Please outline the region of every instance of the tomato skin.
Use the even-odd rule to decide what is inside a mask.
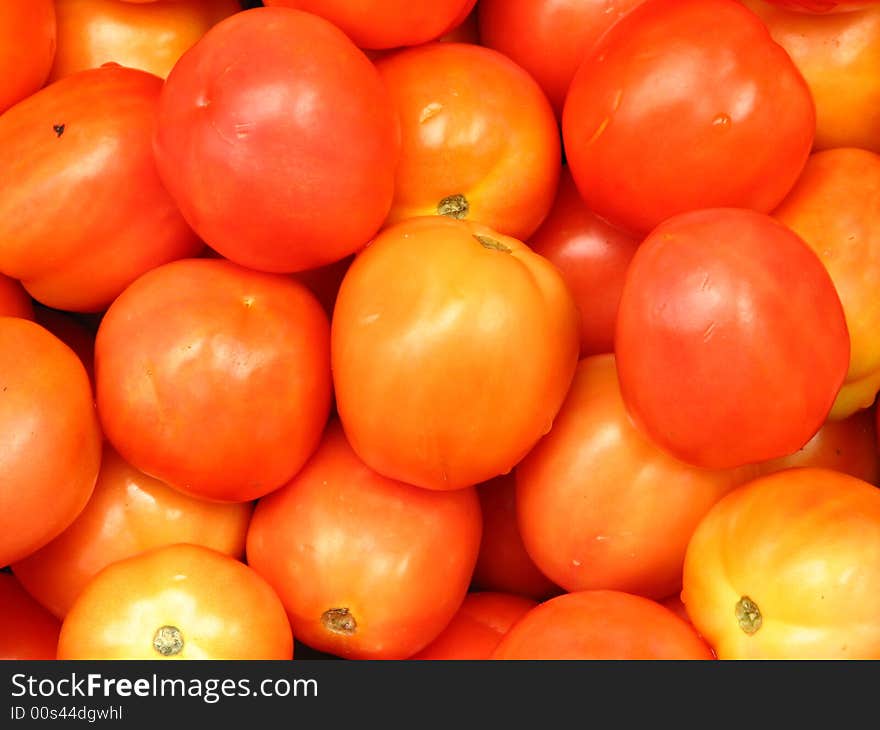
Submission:
[[[872,404],[880,387],[880,342],[876,336],[880,325],[880,301],[877,296],[880,285],[880,155],[864,150],[840,149],[816,153],[810,159],[798,183],[773,216],[794,231],[813,249],[828,271],[843,305],[851,343],[850,363],[846,379],[831,412],[831,418],[843,418]]]
[[[864,8],[877,4],[878,0],[862,0],[859,2],[838,2],[835,0],[768,0],[770,3],[802,12],[815,14],[847,12]]]
[[[526,72],[501,53],[476,45],[444,42],[403,50],[375,62],[397,110],[402,134],[401,157],[396,171],[395,198],[385,225],[420,216],[435,215],[449,209],[449,199],[460,200],[449,214],[485,225],[523,241],[535,231],[553,204],[561,163],[559,132],[551,107],[536,82]]]
[[[14,0],[0,3],[0,75],[3,81],[0,91],[0,113],[39,90],[46,81],[56,50],[56,18],[53,0]]]
[[[159,172],[186,219],[210,246],[227,258],[249,268],[277,272],[301,271],[337,261],[363,247],[380,227],[391,205],[399,146],[398,123],[376,69],[341,31],[319,17],[289,9],[264,7],[241,12],[217,24],[176,63],[161,94],[158,125],[154,146]]]
[[[608,28],[643,0],[482,0],[478,6],[480,34],[483,44],[505,54],[529,72],[538,82],[550,100],[558,116],[560,117],[571,81],[584,56]]]
[[[645,233],[673,215],[703,208],[742,207],[769,213],[794,184],[808,157],[815,131],[815,110],[808,86],[784,50],[772,40],[762,21],[735,0],[646,0],[615,24],[586,56],[572,82],[562,118],[565,153],[581,196],[595,213],[624,229]]]
[[[258,502],[247,538],[247,561],[275,588],[285,605],[296,637],[312,648],[338,656],[357,659],[404,659],[414,654],[439,635],[458,610],[466,593],[479,548],[481,525],[479,502],[473,488],[447,492],[428,491],[384,477],[367,467],[352,450],[337,422],[332,422],[313,458],[289,484]],[[355,623],[354,628],[338,622],[342,620]]]
[[[0,633],[0,660],[54,660],[61,626],[60,622],[33,599],[12,575],[0,573],[0,622],[6,629]]]
[[[493,659],[538,660],[708,660],[713,658],[711,651],[686,622],[664,607],[645,598],[614,591],[583,591],[559,596],[541,604],[522,617],[504,637],[493,654]]]
[[[338,413],[354,451],[375,470],[387,476],[428,489],[455,489],[473,485],[509,471],[548,429],[563,400],[578,360],[577,312],[560,274],[551,264],[520,242],[478,225],[439,216],[413,219],[385,230],[354,261],[342,283],[332,322],[331,343],[333,371]]]
[[[880,489],[852,477],[826,469],[788,469],[756,480],[727,495],[705,518],[691,539],[685,563],[682,598],[695,625],[721,658],[813,659],[880,658],[880,530]],[[760,624],[749,617],[761,616]]]
[[[7,316],[34,319],[34,311],[31,298],[21,284],[16,280],[0,274],[0,316]]]
[[[581,356],[613,352],[617,311],[627,268],[641,240],[612,226],[591,212],[584,203],[566,166],[562,173],[554,206],[540,227],[528,242],[532,249],[549,260],[559,268],[575,299],[580,315],[581,339]]]
[[[202,245],[186,224],[158,179],[151,149],[154,116],[162,81],[156,77],[133,69],[111,67],[85,71],[46,87],[0,117],[0,178],[17,181],[0,189],[0,270],[20,280],[35,299],[53,308],[85,312],[103,310],[138,275],[168,261],[196,254]]]
[[[477,492],[480,499],[483,521],[483,527],[480,551],[473,577],[473,585],[484,591],[514,594],[542,601],[560,593],[561,589],[541,572],[525,549],[517,522],[516,505],[516,487],[514,471],[478,485]]]
[[[293,642],[290,627],[278,596],[255,571],[231,557],[202,546],[179,544],[153,549],[114,563],[106,567],[85,586],[63,622],[58,645],[58,659],[140,659],[173,660],[193,659],[284,660],[293,657]],[[177,653],[164,655],[154,646],[157,629],[171,626],[179,630],[183,644]]]
[[[410,659],[417,660],[488,660],[503,637],[517,621],[538,604],[523,597],[499,593],[468,593],[458,612],[443,632],[429,645]]]
[[[380,49],[417,45],[436,39],[462,22],[475,4],[477,0],[264,0],[264,5],[292,8],[320,15],[340,28],[361,48]]]
[[[317,445],[329,412],[332,385],[329,366],[329,325],[321,306],[305,286],[288,277],[251,271],[222,260],[188,259],[159,267],[141,277],[116,300],[102,320],[96,339],[97,406],[107,437],[123,457],[136,468],[194,496],[221,501],[250,501],[284,484],[303,465]]]
[[[101,435],[94,409],[92,393],[85,370],[75,354],[63,343],[34,322],[20,318],[0,317],[0,431],[4,447],[0,452],[0,565],[5,566],[30,554],[61,533],[76,517],[88,501],[96,481],[101,455]]]
[[[50,82],[85,69],[96,68],[108,62],[115,62],[123,66],[140,69],[165,79],[181,55],[189,48],[211,27],[222,19],[242,10],[238,0],[170,0],[142,5],[126,4],[113,0],[56,0],[58,38],[56,52],[50,75]]]
[[[621,300],[616,331],[617,364],[624,402],[637,425],[665,450],[683,461],[707,468],[728,468],[785,456],[804,446],[822,425],[845,378],[849,362],[849,338],[842,306],[830,277],[815,253],[796,235],[769,216],[739,208],[691,212],[674,217],[655,229],[639,248],[629,268]]]

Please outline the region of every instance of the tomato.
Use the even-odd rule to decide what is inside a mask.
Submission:
[[[416,45],[435,39],[462,23],[477,0],[264,0],[265,6],[280,6],[302,10],[322,16],[340,28],[358,45],[364,48],[377,49]]]
[[[109,445],[105,445],[101,468],[93,495],[84,509],[70,527],[49,544],[12,566],[15,574],[31,595],[58,617],[63,618],[78,595],[91,578],[109,564],[159,546],[177,543],[188,543],[202,545],[237,558],[244,555],[245,538],[252,510],[252,503],[222,504],[208,502],[184,495],[161,482],[145,475],[126,463]]]
[[[525,549],[517,522],[514,473],[512,472],[479,485],[477,489],[483,517],[483,527],[480,551],[473,575],[473,584],[481,590],[508,593],[543,600],[561,592],[538,568]]]
[[[657,227],[640,246],[628,270],[620,304],[616,334],[616,352],[623,400],[638,426],[660,446],[681,460],[708,468],[726,468],[786,456],[805,445],[824,422],[847,374],[850,349],[844,312],[831,279],[817,255],[792,232],[769,216],[748,210],[720,209],[681,214]]]
[[[613,589],[661,600],[680,589],[682,564],[689,539],[704,514],[728,491],[757,474],[755,469],[708,471],[682,463],[663,452],[632,425],[621,397],[613,354],[587,358],[580,363],[567,398],[550,432],[516,468],[516,500],[520,530],[527,552],[546,575],[568,591]]]
[[[687,550],[682,597],[695,626],[714,648],[719,658],[815,659],[880,658],[880,500],[880,489],[852,477],[828,469],[789,469],[754,481],[729,494],[712,509],[697,529]]]
[[[356,258],[341,285],[332,323],[332,362],[338,412],[354,451],[373,469],[391,478],[431,489],[454,489],[472,485],[509,471],[550,427],[568,388],[577,363],[578,333],[577,311],[558,270],[519,241],[478,225],[443,217],[425,217],[408,221],[385,230]]]
[[[717,207],[745,207],[768,213],[780,202],[794,184],[808,157],[815,131],[815,110],[808,86],[787,54],[772,38],[760,19],[734,0],[646,0],[613,26],[586,56],[572,82],[562,118],[565,152],[579,191],[591,209],[614,224],[632,231],[646,232],[673,215],[692,210]]]
[[[231,557],[202,546],[179,544],[153,549],[114,563],[105,568],[87,584],[64,619],[58,645],[58,659],[252,659],[277,660],[293,658],[293,644],[291,630],[279,598],[265,581],[252,569]]]
[[[379,228],[391,207],[399,145],[399,125],[376,69],[341,31],[319,17],[285,8],[258,8],[239,13],[217,24],[179,60],[169,76],[161,95],[155,149],[159,172],[186,219],[212,248],[241,265],[266,271],[289,272],[310,269],[344,258],[366,244]]]
[[[880,77],[875,73],[880,64],[880,5],[855,12],[835,13],[821,17],[776,7],[760,0],[748,0],[745,4],[760,16],[777,42],[785,48],[807,81],[816,105],[817,125],[814,148],[819,149],[852,146],[880,152]]]
[[[53,0],[4,0],[0,5],[0,79],[4,80],[0,88],[0,114],[13,105],[37,91],[46,81],[56,50],[56,20]]]
[[[614,591],[585,591],[559,596],[539,605],[523,616],[504,637],[493,654],[493,659],[628,660],[704,660],[713,658],[709,649],[688,624],[666,608],[645,598]]]
[[[67,346],[34,322],[22,318],[0,317],[0,442],[4,445],[0,451],[0,567],[19,560],[46,544],[71,524],[87,503],[95,484],[101,458],[101,435],[95,413],[91,388],[83,365]]]
[[[503,637],[515,622],[535,606],[535,602],[522,597],[498,593],[471,593],[465,599],[461,607],[447,627],[430,645],[411,658],[415,660],[488,660]]]
[[[871,6],[877,4],[879,0],[863,0],[860,2],[838,2],[835,0],[769,0],[770,3],[800,11],[810,13],[830,13],[847,12]]]
[[[440,214],[481,223],[504,234],[524,240],[535,231],[553,204],[561,164],[559,135],[552,109],[535,81],[525,71],[499,52],[470,44],[436,43],[395,53],[375,62],[396,106],[401,125],[402,149],[396,176],[394,199],[388,219],[388,224],[419,216]]]
[[[15,280],[0,274],[0,316],[7,316],[34,319],[34,311],[31,298],[19,282]]]
[[[77,318],[72,314],[49,308],[38,304],[34,309],[36,321],[68,346],[79,358],[85,368],[93,391],[95,386],[94,369],[94,358],[95,332],[87,322]]]
[[[15,184],[0,187],[0,270],[21,281],[34,298],[51,307],[75,311],[98,311],[106,307],[136,277],[162,263],[197,253],[201,245],[179,214],[157,176],[151,149],[151,138],[161,79],[137,70],[115,67],[84,71],[46,87],[0,117],[0,179],[15,180]]]
[[[125,4],[114,0],[56,0],[58,42],[50,79],[56,80],[81,70],[98,67],[107,62],[115,62],[127,67],[137,68],[165,78],[180,56],[220,20],[241,10],[239,0],[168,0],[142,5]]]
[[[248,501],[280,487],[296,473],[317,446],[329,412],[331,381],[329,365],[329,328],[326,316],[312,293],[290,277],[247,270],[223,260],[191,259],[162,266],[142,276],[115,301],[101,321],[96,340],[97,405],[107,438],[127,461],[138,469],[195,496],[222,501]]]
[[[473,488],[447,492],[429,491],[394,481],[373,471],[354,454],[337,422],[331,423],[315,456],[288,485],[258,502],[247,538],[247,562],[275,588],[285,605],[296,637],[310,647],[338,656],[362,659],[405,659],[420,650],[437,637],[453,617],[464,599],[479,549],[481,523],[479,503]]]
[[[643,0],[482,0],[478,6],[480,34],[483,44],[505,54],[529,72],[538,82],[552,103],[556,113],[560,117],[571,81],[585,55],[607,29]]]
[[[880,286],[880,156],[866,150],[840,149],[817,153],[812,156],[796,186],[773,215],[793,230],[815,251],[828,271],[843,305],[851,342],[849,370],[831,413],[832,418],[843,418],[873,403],[880,387],[880,340],[876,337],[880,326],[880,299],[876,296]]]
[[[581,356],[613,351],[617,311],[626,270],[641,240],[610,225],[586,208],[566,166],[563,171],[554,205],[544,222],[528,243],[534,251],[546,257],[559,268],[574,297],[580,314]]]
[[[0,573],[0,623],[5,628],[0,633],[0,660],[55,660],[60,625],[59,621],[29,596],[12,575]]]

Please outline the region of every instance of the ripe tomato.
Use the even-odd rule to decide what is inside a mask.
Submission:
[[[56,49],[56,20],[53,0],[4,0],[0,5],[0,93],[0,114],[13,105],[37,91],[46,82]]]
[[[769,216],[746,210],[718,209],[676,215],[653,231],[639,248],[628,270],[618,315],[616,349],[621,389],[627,408],[640,428],[663,448],[681,460],[708,468],[726,468],[785,456],[804,446],[822,425],[845,378],[849,360],[849,340],[843,309],[828,273],[815,253],[797,236]]]
[[[141,71],[114,67],[85,71],[46,87],[0,117],[0,179],[16,181],[0,188],[0,270],[20,280],[35,299],[49,306],[74,311],[100,311],[140,274],[166,262],[197,253],[202,246],[182,218],[158,178],[150,146],[161,79]]]
[[[354,454],[337,422],[330,425],[320,447],[311,460],[288,485],[258,502],[247,538],[247,562],[273,585],[284,603],[297,639],[318,650],[347,658],[405,659],[437,637],[459,609],[468,587],[479,548],[481,524],[479,503],[473,488],[447,492],[435,492],[400,483],[374,472]]]
[[[527,552],[546,575],[568,591],[613,589],[660,599],[680,590],[682,565],[688,542],[701,517],[727,492],[757,474],[755,469],[709,471],[684,464],[663,452],[632,425],[621,398],[614,355],[601,355],[582,360],[567,398],[549,434],[521,462],[516,471],[516,499],[520,530]]]
[[[481,226],[440,216],[414,219],[385,230],[355,260],[342,283],[332,323],[332,359],[338,411],[353,449],[370,467],[387,476],[430,489],[454,489],[472,485],[509,471],[550,427],[568,388],[577,362],[578,328],[576,308],[557,269],[522,243]]]
[[[96,339],[97,403],[106,436],[126,460],[140,470],[193,495],[221,501],[248,501],[263,495],[284,484],[301,468],[317,445],[328,415],[331,393],[328,319],[308,288],[289,277],[250,271],[223,260],[191,259],[159,267],[141,277],[114,302],[101,322]]]
[[[547,258],[559,268],[574,297],[580,314],[581,356],[613,351],[617,311],[626,270],[641,240],[612,226],[591,212],[584,204],[566,166],[563,170],[554,206],[541,226],[528,242],[533,251]]]
[[[290,627],[278,596],[255,571],[231,557],[202,546],[179,544],[154,549],[114,563],[104,569],[85,586],[63,622],[58,647],[58,659],[290,659],[293,655],[293,642]]]
[[[477,492],[480,499],[483,521],[481,546],[473,577],[473,585],[481,590],[514,594],[538,600],[544,600],[561,592],[538,568],[525,549],[517,522],[514,472],[493,479],[478,486]]]
[[[17,577],[33,596],[59,618],[63,618],[88,581],[109,564],[159,546],[177,543],[188,543],[206,546],[236,558],[244,556],[246,534],[252,510],[252,503],[222,504],[209,502],[184,495],[161,482],[145,475],[126,463],[109,445],[105,445],[101,468],[93,495],[84,509],[70,527],[49,544],[12,566]]]
[[[58,42],[50,79],[55,80],[85,69],[96,68],[107,62],[115,62],[127,67],[140,69],[165,78],[181,55],[203,36],[208,29],[224,18],[242,10],[238,0],[168,0],[142,5],[120,3],[116,0],[56,0]]]
[[[556,112],[560,117],[571,81],[584,56],[606,30],[643,0],[482,0],[478,6],[480,34],[483,44],[505,54],[529,72],[538,82],[550,100]]]
[[[92,393],[85,370],[75,354],[59,340],[37,324],[22,318],[0,317],[0,443],[4,444],[0,450],[0,565],[5,566],[30,554],[61,533],[83,509],[93,490],[100,464],[101,436],[94,408]]]
[[[798,183],[774,215],[802,238],[817,254],[828,271],[843,305],[851,342],[851,353],[848,374],[831,412],[832,418],[843,418],[872,404],[880,387],[880,303],[877,293],[880,289],[880,156],[866,150],[840,149],[817,153],[811,157]]]
[[[0,623],[5,628],[0,633],[0,660],[55,660],[57,644],[61,625],[59,621],[29,596],[12,575],[0,573]]]
[[[595,213],[628,230],[646,232],[672,215],[695,209],[718,207],[746,207],[769,213],[793,186],[808,157],[815,130],[815,112],[809,89],[794,64],[756,16],[734,0],[646,0],[613,26],[586,56],[572,82],[563,115],[563,132],[567,159],[581,195]]]
[[[504,637],[493,654],[493,659],[628,660],[707,660],[713,658],[711,651],[688,624],[666,608],[645,598],[613,591],[585,591],[558,596],[536,607],[520,619]]]
[[[824,469],[789,469],[754,481],[729,494],[710,511],[694,534],[687,551],[682,598],[695,625],[721,658],[813,659],[880,658],[880,500],[880,490],[851,476]]]
[[[285,8],[258,8],[239,13],[217,24],[180,59],[169,76],[161,96],[155,151],[160,174],[189,222],[207,243],[227,258],[251,268],[283,273],[313,268],[344,258],[366,244],[381,225],[391,206],[399,144],[398,123],[376,69],[339,29],[317,16]]]
[[[871,6],[877,4],[878,0],[862,0],[859,2],[838,2],[835,0],[769,0],[770,3],[802,12],[819,14],[824,13],[838,13],[847,12]]]
[[[396,106],[401,124],[402,152],[396,175],[395,193],[388,224],[419,216],[440,214],[481,223],[504,234],[524,240],[535,231],[553,204],[561,164],[559,134],[553,112],[537,83],[522,69],[499,52],[470,44],[436,43],[398,52],[375,62]]]
[[[302,10],[322,16],[340,28],[361,48],[378,49],[417,45],[437,38],[460,24],[466,17],[477,0],[264,0],[265,6],[278,6]]]
[[[468,594],[459,610],[445,629],[431,644],[411,658],[415,660],[488,660],[503,637],[522,616],[538,604],[520,596],[488,592]]]
[[[760,0],[747,0],[745,4],[762,18],[776,41],[785,48],[807,81],[816,105],[817,125],[814,148],[818,149],[851,146],[880,151],[880,76],[875,72],[880,66],[880,5],[855,12],[835,13],[821,17],[776,7]]]
[[[34,319],[34,311],[31,298],[26,291],[18,281],[0,274],[0,316],[18,317],[28,319]]]
[[[79,358],[85,368],[93,393],[95,388],[94,363],[95,330],[86,322],[72,314],[49,308],[38,304],[34,309],[35,321],[54,335],[70,348]]]

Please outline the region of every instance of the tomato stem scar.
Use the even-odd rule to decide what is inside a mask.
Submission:
[[[735,606],[735,613],[739,626],[746,634],[751,635],[755,633],[761,628],[763,620],[762,615],[759,608],[755,602],[747,596],[742,596]]]
[[[512,249],[493,238],[477,234],[474,234],[474,238],[484,247],[491,250],[502,251],[502,252],[511,253]]]
[[[437,204],[437,211],[439,215],[449,217],[456,219],[463,219],[467,217],[469,210],[469,204],[465,196],[461,194],[456,194],[444,198]]]
[[[355,635],[357,628],[357,623],[354,617],[351,613],[348,608],[333,608],[324,612],[321,617],[321,622],[325,629],[331,632],[346,635]]]
[[[153,639],[153,646],[156,651],[163,656],[172,656],[178,654],[182,651],[184,644],[182,633],[177,627],[167,625],[159,628],[156,632]]]

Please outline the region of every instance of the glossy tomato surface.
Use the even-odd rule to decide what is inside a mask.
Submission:
[[[58,638],[61,626],[60,622],[30,596],[11,574],[0,573],[0,625],[4,626],[0,634],[0,660],[55,660]]]
[[[0,114],[13,105],[40,89],[47,79],[56,50],[56,20],[53,0],[4,0],[0,5],[0,77],[4,81],[0,85]]]

